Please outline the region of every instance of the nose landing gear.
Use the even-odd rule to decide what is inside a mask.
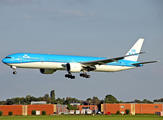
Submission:
[[[17,74],[16,70],[15,72],[14,70],[13,74]]]
[[[11,67],[14,71],[13,70],[13,74],[17,74],[16,69],[16,67],[15,66],[11,66]]]

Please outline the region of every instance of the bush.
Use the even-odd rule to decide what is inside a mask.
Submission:
[[[32,110],[31,114],[32,112],[32,115],[36,115],[36,110]]]
[[[14,114],[13,113],[12,111],[8,111],[10,112],[8,113],[10,116]]]
[[[46,111],[42,111],[42,115],[46,115]]]
[[[116,114],[118,114],[119,116],[120,112],[119,109]]]
[[[126,114],[129,114],[131,112],[129,111],[131,110],[127,109],[125,110]]]
[[[0,110],[0,116],[4,115],[3,114],[2,110],[1,112]]]

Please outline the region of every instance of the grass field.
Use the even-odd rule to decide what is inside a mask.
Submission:
[[[54,119],[59,120],[109,120],[107,119],[112,120],[138,120],[136,119],[141,120],[163,120],[163,117],[154,115],[146,115],[148,116],[142,115],[137,115],[133,116],[129,115],[119,116],[115,115],[117,116],[113,115],[115,116],[101,116],[103,115],[99,116],[81,116],[83,115],[78,116],[64,115],[58,115],[54,116],[0,116],[0,120],[28,120],[26,119],[35,120],[50,120]]]

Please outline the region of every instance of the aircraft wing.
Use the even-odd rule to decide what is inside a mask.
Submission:
[[[100,65],[112,62],[119,60],[126,58],[124,57],[132,56],[144,53],[146,52],[141,52],[139,53],[128,55],[122,56],[120,57],[112,58],[97,60],[93,61],[81,62],[81,64],[90,66],[95,65]]]
[[[132,65],[136,65],[145,64],[158,62],[160,61],[147,61],[149,62],[144,62],[136,63],[130,64]]]

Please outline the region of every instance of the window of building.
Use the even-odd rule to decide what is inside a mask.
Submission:
[[[121,108],[124,108],[124,106],[121,106]]]
[[[124,111],[122,111],[121,114],[124,114]]]
[[[158,106],[155,106],[155,108],[158,108]]]
[[[91,108],[94,109],[94,107]]]
[[[82,107],[82,109],[90,109],[90,107]]]

